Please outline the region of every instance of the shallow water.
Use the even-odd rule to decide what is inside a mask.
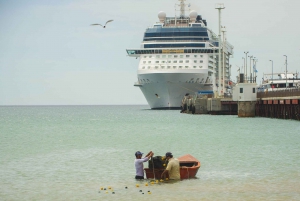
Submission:
[[[177,111],[149,110],[148,106],[13,106],[9,107],[0,107],[0,200],[147,200],[151,199],[172,200],[300,200],[300,125],[298,121],[261,118],[240,118],[234,116],[193,115],[181,114]],[[134,181],[134,153],[138,150],[145,152],[152,150],[157,155],[162,155],[170,150],[176,158],[187,153],[199,159],[202,164],[197,174],[197,178],[173,183],[162,183],[145,186],[146,181]],[[107,188],[111,186],[115,194],[109,189],[100,191],[101,187]]]

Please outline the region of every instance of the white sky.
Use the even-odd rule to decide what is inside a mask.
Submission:
[[[119,104],[148,104],[139,88],[132,86],[137,80],[136,75],[138,60],[127,56],[125,48],[139,48],[146,28],[158,20],[157,15],[159,11],[165,11],[168,16],[175,16],[174,5],[178,0],[88,0],[84,1],[74,0],[8,0],[10,1],[0,0],[0,105],[82,105]],[[274,72],[285,72],[285,59],[284,55],[288,55],[288,72],[300,71],[300,43],[299,39],[300,33],[299,23],[300,19],[300,0],[225,0],[221,1],[193,0],[187,0],[191,5],[191,9],[196,10],[208,23],[209,28],[218,34],[218,12],[215,8],[215,3],[224,3],[226,8],[222,11],[222,24],[227,30],[227,39],[234,47],[234,56],[231,60],[232,70],[232,79],[236,81],[237,69],[243,65],[244,51],[249,51],[248,55],[252,55],[258,58],[257,69],[259,83],[264,73],[271,73],[272,69],[270,59],[274,60]],[[103,23],[110,19],[115,20],[108,24],[106,29],[96,26],[89,26],[93,23]]]

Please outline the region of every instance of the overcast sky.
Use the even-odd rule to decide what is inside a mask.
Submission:
[[[71,0],[0,0],[0,105],[79,105],[124,104],[148,104],[139,88],[132,86],[137,80],[137,72],[138,60],[127,56],[125,48],[139,48],[146,28],[158,20],[157,15],[159,11],[165,11],[168,17],[174,16],[176,0]],[[244,51],[249,51],[249,55],[255,56],[258,60],[257,66],[259,83],[264,73],[271,73],[272,68],[270,59],[274,61],[274,72],[285,72],[285,59],[284,55],[288,55],[288,72],[300,71],[300,30],[299,26],[300,16],[300,0],[225,0],[221,1],[193,0],[187,0],[191,5],[191,9],[196,10],[208,23],[209,28],[218,34],[218,12],[215,8],[215,3],[224,3],[226,8],[222,11],[222,24],[227,30],[227,39],[234,47],[234,55],[231,59],[232,71],[232,79],[236,81],[237,69],[243,65]],[[114,20],[104,29],[99,26],[89,26],[93,23],[104,23],[110,19]]]

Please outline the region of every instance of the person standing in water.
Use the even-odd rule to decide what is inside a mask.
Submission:
[[[166,168],[161,175],[161,178],[163,178],[163,177],[167,172],[169,175],[169,179],[174,180],[180,180],[180,166],[179,162],[177,158],[173,158],[173,156],[171,152],[167,152],[165,156],[166,156],[166,160],[168,160],[168,164]]]
[[[136,174],[135,179],[144,179],[144,168],[143,163],[148,161],[154,154],[151,150],[143,159],[142,157],[143,153],[139,151],[138,150],[135,154],[136,158],[134,162],[136,171]]]

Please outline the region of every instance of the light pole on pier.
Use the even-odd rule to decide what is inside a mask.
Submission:
[[[220,92],[221,86],[221,47],[222,49],[221,44],[222,44],[221,37],[221,10],[224,9],[225,9],[224,4],[220,3],[219,3],[215,5],[215,9],[218,9],[219,13],[219,33],[218,37],[219,41],[218,48],[219,46],[218,63],[218,79],[219,79],[218,84],[219,88],[218,86],[218,92],[219,96],[222,95],[221,90]]]
[[[253,57],[254,56],[248,56],[250,59],[250,65],[249,69],[250,79],[251,84],[252,83],[252,79],[251,68],[251,61]]]
[[[246,55],[245,59],[246,57],[246,61],[245,64],[246,62],[245,69],[245,80],[247,80],[247,54],[250,52],[246,51],[248,52],[244,52]]]
[[[273,88],[273,60],[268,60],[272,62],[272,90]]]
[[[252,69],[252,73],[253,71],[252,76],[252,83],[254,83],[255,75],[255,67],[254,69],[255,65],[256,60],[257,62],[256,57],[252,57],[254,58],[253,59],[252,58],[253,62],[252,66],[253,64]]]
[[[253,83],[256,83],[256,76],[257,78],[256,74],[257,70],[256,69],[256,64],[258,61],[258,60],[256,57],[253,61]]]
[[[242,58],[244,62],[244,66],[243,71],[245,74],[245,58],[243,56]]]
[[[287,88],[287,56],[286,55],[282,55],[286,57],[286,62],[285,60],[286,68],[286,90]]]

